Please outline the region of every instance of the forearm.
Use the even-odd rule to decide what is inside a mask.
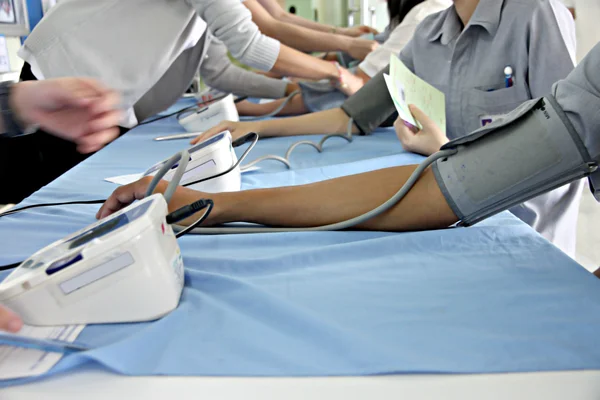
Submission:
[[[313,134],[327,134],[338,133],[342,134],[346,133],[349,118],[340,108],[333,109],[295,117],[254,122],[254,131],[258,133],[263,137],[304,135]],[[353,133],[358,133],[358,129],[353,125]]]
[[[352,39],[348,37],[326,33],[319,32],[300,26],[281,21],[272,16],[258,0],[247,0],[244,4],[252,14],[252,20],[260,29],[263,34],[278,40],[283,44],[299,50],[307,52],[316,51],[331,51],[335,50],[348,51],[352,43]]]
[[[291,13],[286,12],[275,0],[257,0],[269,13],[274,18],[280,21],[292,24],[321,32],[335,32],[336,28],[332,26],[315,22]]]
[[[271,72],[285,76],[297,77],[311,80],[332,79],[337,80],[339,77],[339,71],[333,63],[327,62],[305,54],[286,46],[282,45],[280,49],[279,56]]]
[[[284,22],[277,21],[274,25],[272,29],[263,30],[263,33],[280,41],[281,43],[304,52],[349,51],[352,42],[352,38],[346,36],[329,33],[320,32],[303,27]]]
[[[216,224],[231,222],[249,222],[273,226],[292,227],[310,227],[330,224],[350,219],[365,213],[379,206],[392,197],[407,180],[416,167],[415,165],[391,168],[299,186],[247,191],[209,195],[216,204],[209,223]],[[457,218],[452,212],[438,186],[431,170],[427,170],[403,200],[381,215],[363,223],[358,228],[368,230],[399,231],[433,229],[444,228],[456,222]],[[192,222],[196,216],[187,221]]]
[[[206,73],[207,68],[201,68],[201,75],[207,85],[221,91],[234,93],[238,95],[262,98],[280,98],[286,95],[288,83],[282,80],[268,77],[241,68],[228,62],[222,70],[212,74]]]
[[[325,32],[330,33],[334,32],[338,29],[330,25],[324,24],[309,20],[299,16],[290,13],[284,12],[278,18],[279,20],[296,25],[300,26],[320,32]]]
[[[287,99],[279,99],[268,103],[262,104],[256,104],[248,101],[244,101],[237,104],[237,108],[239,115],[246,116],[262,116],[273,112],[284,103]],[[297,95],[287,103],[282,110],[276,115],[281,116],[286,116],[304,114],[308,111],[305,106],[301,95]]]

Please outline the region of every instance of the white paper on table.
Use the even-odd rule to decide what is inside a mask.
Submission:
[[[21,378],[41,375],[49,371],[64,355],[60,353],[48,352],[39,350],[2,345],[0,348],[0,380]],[[42,327],[24,325],[18,335],[25,336],[33,338],[42,339],[60,340],[72,343],[84,329],[85,325],[73,325]]]
[[[113,177],[105,178],[105,182],[106,181],[120,185],[126,185],[134,182],[142,178],[143,174],[129,174],[127,175],[117,176]],[[248,168],[241,171],[242,174],[248,172],[256,171],[261,168],[257,166],[253,166]]]
[[[139,173],[137,174],[131,174],[125,175],[106,178],[105,177],[105,181],[106,181],[120,185],[126,185],[134,182],[142,178],[143,174],[144,173]]]

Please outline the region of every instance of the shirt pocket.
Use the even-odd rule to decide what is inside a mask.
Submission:
[[[513,110],[522,103],[530,99],[530,97],[525,87],[516,85],[514,86],[490,91],[477,88],[474,88],[467,91],[463,111],[463,121],[465,126],[472,130],[478,129],[500,116],[505,114]]]

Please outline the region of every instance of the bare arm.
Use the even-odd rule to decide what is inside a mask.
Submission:
[[[262,137],[287,136],[317,134],[346,133],[349,121],[347,114],[340,108],[336,108],[319,112],[293,117],[260,121],[247,122],[241,121],[237,122],[229,121],[224,121],[190,141],[193,145],[225,130],[229,130],[234,140],[251,132],[257,133]],[[352,133],[358,133],[359,131],[357,127],[353,125]]]
[[[282,227],[307,227],[324,225],[338,222],[358,216],[377,207],[393,196],[407,180],[416,167],[412,165],[391,168],[329,180],[307,185],[226,193],[206,194],[182,187],[178,188],[169,205],[169,210],[172,211],[202,198],[212,198],[216,205],[207,223],[216,224],[231,222],[249,222]],[[385,213],[362,224],[358,228],[366,230],[399,231],[437,229],[449,226],[457,221],[457,217],[452,212],[438,186],[431,170],[427,170],[405,198]],[[120,188],[113,193],[98,213],[98,217],[104,217],[143,197],[150,178],[145,178],[137,182]],[[193,216],[182,223],[191,224],[199,216]],[[166,190],[166,182],[162,182],[159,186],[160,192]]]
[[[276,39],[286,45],[299,50],[308,52],[313,51],[347,51],[352,43],[352,38],[345,36],[319,32],[276,19],[256,0],[248,0],[243,3],[252,12],[252,19],[258,26],[263,34]]]
[[[376,42],[357,38],[352,38],[347,36],[320,32],[300,26],[280,21],[272,17],[257,0],[248,0],[243,3],[251,12],[253,21],[260,29],[263,34],[278,40],[283,44],[298,50],[307,52],[318,51],[343,51],[350,54],[357,59],[363,59],[379,45]]]
[[[333,26],[316,22],[285,11],[276,0],[258,0],[261,5],[267,10],[272,17],[280,21],[285,22],[317,31],[322,32],[336,32],[345,35],[355,37],[368,33],[378,33],[375,29],[365,26],[350,28],[337,28]]]
[[[366,84],[371,78],[371,77],[364,72],[359,66],[356,70],[355,75],[359,78]]]
[[[240,116],[262,116],[273,112],[284,103],[287,99],[278,99],[271,102],[263,104],[256,104],[249,101],[244,101],[237,104],[237,109]],[[289,101],[287,105],[276,115],[281,116],[286,116],[304,114],[308,112],[305,106],[301,95],[297,95]]]
[[[338,80],[340,75],[338,70],[334,64],[300,52],[284,45],[281,45],[279,55],[276,62],[270,71],[281,76],[289,76],[302,78],[312,80],[319,80],[323,79]]]

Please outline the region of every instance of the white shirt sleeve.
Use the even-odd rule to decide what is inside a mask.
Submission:
[[[572,15],[565,5],[566,1],[561,2],[557,0],[549,0],[562,36],[570,56],[575,66],[576,64],[577,44],[575,23]]]
[[[280,43],[276,40],[262,34],[257,25],[253,23],[250,11],[244,6],[240,0],[186,0],[196,11],[200,17],[206,22],[213,35],[223,42],[229,50],[234,58],[249,66],[265,71],[272,69],[279,55]]]
[[[419,23],[428,16],[441,11],[447,8],[452,4],[452,0],[427,0],[416,6],[409,12],[401,23],[393,30],[388,39],[380,46],[366,57],[364,61],[359,64],[359,68],[370,77],[374,76],[389,64],[391,54],[399,54],[404,47],[411,39]]]

